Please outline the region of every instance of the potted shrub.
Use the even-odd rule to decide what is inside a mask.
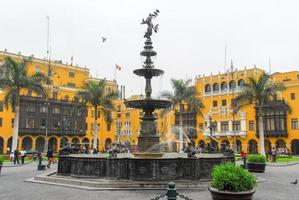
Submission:
[[[266,164],[266,160],[265,156],[254,154],[256,155],[251,155],[248,157],[247,166],[248,171],[252,172],[256,172],[263,173],[265,170]]]
[[[211,181],[211,185],[209,189],[213,200],[226,200],[230,199],[247,200],[251,200],[253,195],[255,192],[254,188],[256,185],[256,180],[254,176],[246,170],[242,168],[231,163],[224,164],[218,165],[213,168],[211,175],[212,180]]]
[[[0,173],[1,175],[1,171],[4,160],[4,158],[1,154],[0,157]]]

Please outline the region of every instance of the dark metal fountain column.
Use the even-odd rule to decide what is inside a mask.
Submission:
[[[165,71],[158,69],[154,68],[152,57],[158,55],[153,49],[151,38],[152,31],[157,32],[158,28],[158,25],[153,26],[152,20],[157,17],[159,12],[157,9],[153,14],[149,14],[149,16],[145,19],[143,19],[141,24],[145,24],[148,26],[144,36],[146,39],[145,43],[144,50],[140,52],[141,56],[145,57],[143,68],[134,70],[133,73],[139,76],[143,76],[146,81],[145,92],[146,96],[145,99],[138,100],[134,100],[126,101],[125,103],[127,107],[142,109],[144,113],[143,117],[141,117],[141,130],[138,139],[138,145],[141,152],[159,152],[159,141],[160,137],[157,131],[156,119],[153,114],[155,109],[161,109],[170,107],[172,103],[166,100],[152,99],[151,97],[152,89],[151,84],[151,80],[153,77],[162,75]]]

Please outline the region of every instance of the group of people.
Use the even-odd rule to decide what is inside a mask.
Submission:
[[[269,149],[267,153],[266,152],[266,157],[268,161],[276,162],[276,157],[279,156],[285,155],[285,156],[289,155],[289,151],[290,152],[287,148],[280,148],[272,147],[272,149]]]
[[[26,155],[26,152],[23,148],[20,152],[18,151],[20,150],[16,149],[15,150],[10,152],[10,161],[14,163],[15,164],[20,164],[19,157],[21,157],[21,164],[24,164]]]

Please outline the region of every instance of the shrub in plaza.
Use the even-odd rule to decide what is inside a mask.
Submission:
[[[252,172],[256,172],[263,173],[265,170],[266,164],[266,160],[265,156],[261,155],[253,154],[248,157],[247,167],[248,171]]]
[[[4,162],[4,158],[1,154],[0,157],[0,174],[1,172],[2,166]]]
[[[211,185],[209,188],[213,200],[230,199],[238,199],[242,200],[243,199],[250,200],[255,192],[254,188],[256,185],[256,180],[254,176],[244,169],[231,163],[225,163],[227,164],[222,164],[214,167],[211,174]]]

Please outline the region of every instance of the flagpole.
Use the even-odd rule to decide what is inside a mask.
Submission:
[[[114,79],[116,82],[116,66],[115,66]]]

